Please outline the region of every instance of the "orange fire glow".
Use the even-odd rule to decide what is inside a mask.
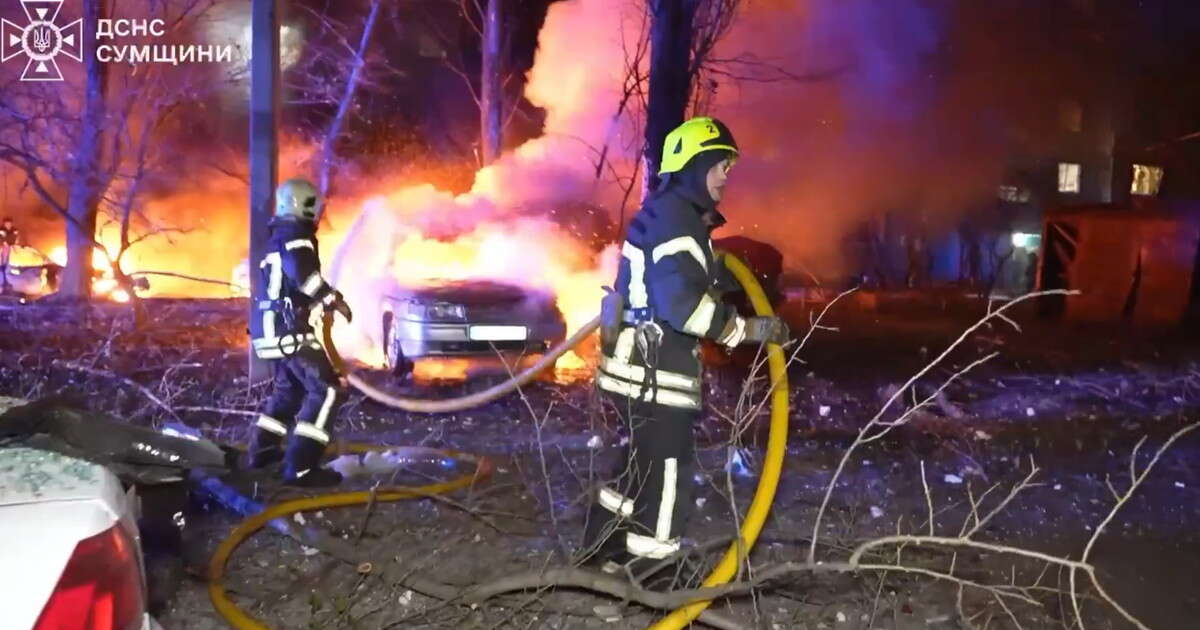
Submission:
[[[92,266],[98,276],[92,281],[92,289],[93,295],[111,300],[120,303],[128,303],[132,296],[124,289],[119,286],[114,274],[112,260],[104,253],[95,248],[92,253]],[[51,262],[64,267],[68,259],[66,246],[54,246],[46,256]],[[129,272],[135,271],[128,269],[128,264],[123,264],[122,268]],[[126,260],[138,260],[127,255]]]
[[[371,229],[352,229],[342,237],[338,276],[331,279],[345,292],[356,312],[365,314],[361,321],[356,315],[355,326],[341,326],[335,330],[335,340],[344,353],[368,364],[382,364],[382,337],[374,330],[375,314],[382,297],[394,283],[411,286],[442,280],[491,279],[552,292],[570,334],[597,314],[603,284],[610,278],[616,251],[595,252],[554,223],[542,218],[527,217],[486,219],[467,230],[447,238],[433,238],[428,232],[441,233],[447,226],[429,224],[427,217],[412,217],[394,209],[407,205],[395,202],[414,193],[410,190],[366,200],[360,221]],[[461,362],[438,361],[416,366],[416,378],[444,379],[465,376],[469,366]],[[559,359],[556,366],[560,378],[589,364],[577,353],[571,352]],[[391,238],[379,238],[389,230]]]

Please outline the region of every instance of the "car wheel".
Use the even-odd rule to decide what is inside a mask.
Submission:
[[[387,366],[396,378],[405,378],[412,370],[412,362],[404,356],[398,332],[398,327],[393,326],[393,313],[385,313],[383,319],[383,337],[385,360]]]

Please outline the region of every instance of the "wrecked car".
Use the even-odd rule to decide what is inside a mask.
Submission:
[[[165,435],[54,401],[26,402],[2,398],[0,421],[0,534],[3,569],[0,573],[0,593],[6,628],[53,630],[65,628],[106,628],[114,630],[146,630],[159,628],[150,613],[171,594],[163,591],[171,580],[162,568],[165,560],[179,561],[186,499],[183,484],[192,470],[226,472],[234,454],[203,439]],[[181,576],[181,563],[174,574]]]
[[[413,360],[428,357],[491,355],[496,353],[533,354],[543,353],[566,337],[566,325],[551,293],[499,281],[473,280],[436,281],[420,286],[394,289],[383,297],[381,328],[387,366],[399,377],[411,370]]]
[[[38,296],[56,290],[58,277],[63,267],[54,263],[40,252],[32,247],[16,246],[11,248],[7,266],[4,270],[3,281],[0,285],[4,292],[26,296]]]
[[[140,540],[136,528],[137,496],[124,490],[117,476],[102,466],[50,451],[20,447],[0,450],[0,533],[6,541],[0,589],[5,593],[5,615],[14,628],[51,628],[80,627],[130,630],[156,628],[149,615]]]

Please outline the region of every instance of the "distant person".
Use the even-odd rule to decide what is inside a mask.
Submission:
[[[13,247],[21,244],[20,231],[16,226],[12,217],[4,217],[0,224],[0,246]]]
[[[928,284],[929,267],[930,263],[924,236],[919,234],[909,235],[906,241],[907,268],[906,279],[907,288],[923,288]]]
[[[15,227],[14,220],[10,217],[4,217],[0,224],[0,291],[7,293],[10,289],[8,267],[12,249],[20,244],[20,231]]]
[[[662,182],[627,227],[614,290],[602,303],[602,357],[596,376],[597,387],[616,407],[631,436],[613,479],[598,491],[583,539],[589,563],[613,574],[630,564],[635,571],[678,552],[692,500],[695,451],[692,432],[702,410],[702,367],[698,351],[701,338],[711,339],[728,348],[751,343],[784,343],[788,337],[787,326],[777,317],[741,317],[733,306],[721,302],[721,288],[730,272],[712,252],[709,228],[724,221],[717,209],[728,174],[739,152],[728,127],[715,119],[703,117],[689,120],[666,136],[662,161]]]

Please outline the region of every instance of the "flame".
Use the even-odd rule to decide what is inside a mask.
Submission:
[[[419,383],[430,383],[438,381],[460,381],[465,380],[472,365],[472,360],[463,358],[452,359],[446,358],[424,359],[414,362],[413,371],[413,379]]]
[[[540,36],[539,54],[526,91],[548,114],[544,136],[525,143],[475,174],[470,192],[457,196],[434,184],[463,181],[463,173],[418,160],[385,169],[362,164],[359,178],[348,168],[339,175],[338,190],[349,191],[328,201],[330,223],[323,225],[320,239],[327,277],[345,294],[356,314],[352,326],[338,318],[333,336],[343,354],[373,365],[383,364],[380,325],[382,296],[397,285],[444,279],[488,278],[552,292],[570,334],[596,315],[603,286],[612,282],[619,253],[613,247],[600,251],[532,209],[566,211],[570,203],[583,202],[615,209],[625,193],[596,179],[594,147],[608,146],[610,163],[622,152],[637,160],[639,129],[613,117],[612,106],[622,95],[624,52],[610,35],[629,19],[636,24],[643,14],[632,5],[616,12],[608,0],[592,0],[553,5]],[[151,275],[149,289],[138,294],[191,297],[227,297],[241,295],[259,261],[246,261],[245,184],[236,178],[206,177],[198,187],[184,181],[170,193],[141,199],[139,213],[183,231],[143,241],[121,257],[121,270],[177,272],[230,282],[233,287]],[[306,141],[285,138],[280,154],[281,178],[308,175],[316,147]],[[471,362],[422,362],[417,363],[418,378],[463,378]],[[595,342],[559,359],[556,367],[559,377],[587,370]],[[96,283],[114,300],[129,299],[116,285],[108,259],[97,252],[96,268],[103,272]],[[119,252],[119,225],[109,223],[96,236],[109,252]],[[580,40],[590,46],[589,63],[579,64]],[[226,23],[220,33],[232,37],[242,32]],[[65,248],[55,247],[51,254],[65,264]],[[388,171],[401,173],[388,178],[376,175]]]
[[[93,270],[96,276],[92,283],[92,291],[94,296],[106,298],[119,303],[128,303],[131,298],[129,292],[119,286],[115,276],[113,262],[108,252],[115,250],[111,247],[116,245],[116,236],[109,232],[100,238],[101,244],[105,246],[104,252],[97,248],[92,248],[91,259]],[[65,266],[68,261],[67,248],[63,245],[56,245],[50,249],[45,258],[56,265]],[[122,269],[140,264],[138,255],[137,257],[132,250],[123,257]],[[134,261],[131,266],[125,261]]]

